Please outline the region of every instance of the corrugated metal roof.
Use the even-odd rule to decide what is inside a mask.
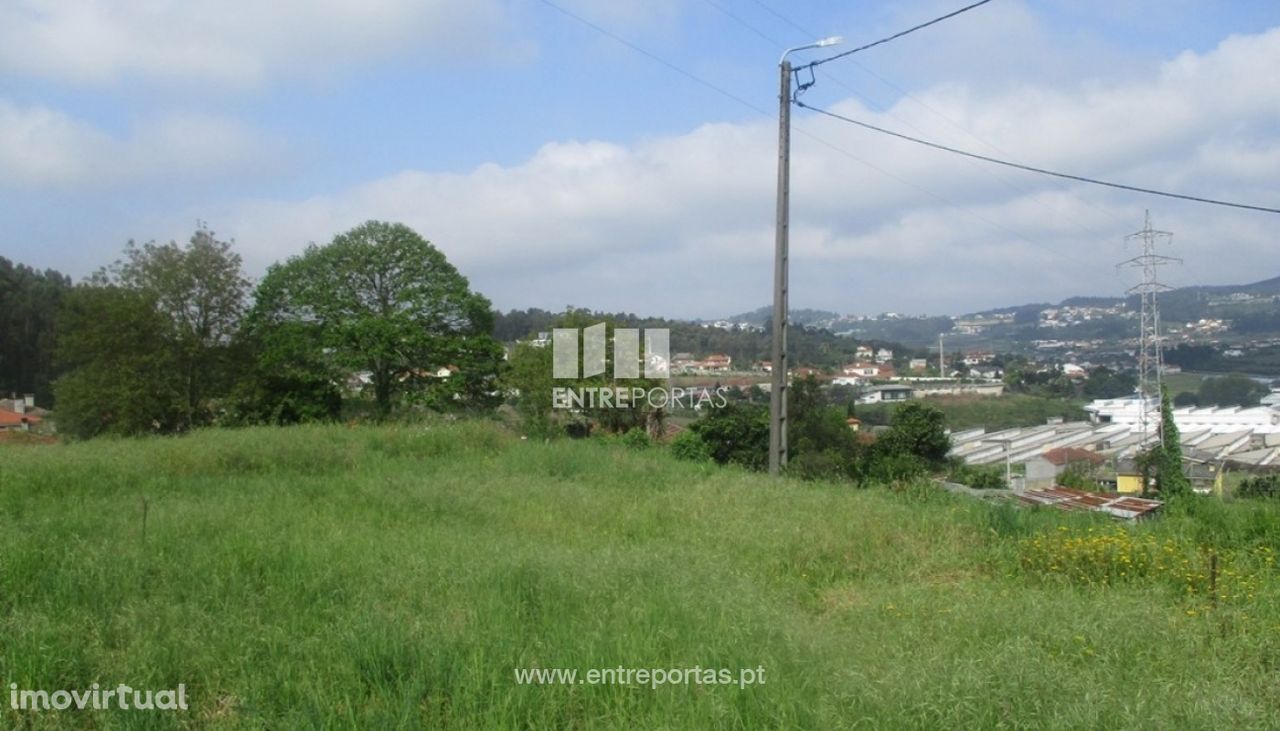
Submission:
[[[1162,505],[1162,501],[1126,496],[1118,496],[1089,492],[1071,488],[1055,487],[1046,489],[1027,490],[1017,495],[1019,500],[1027,504],[1049,506],[1068,511],[1073,510],[1103,512],[1116,518],[1130,520],[1139,518],[1158,510]]]
[[[1093,450],[1107,458],[1130,459],[1137,455],[1143,447],[1158,443],[1158,432],[1150,432],[1144,442],[1141,434],[1125,424],[1106,424],[1092,425],[1079,422],[1014,428],[988,433],[973,429],[952,433],[952,454],[970,464],[996,464],[1008,460],[1020,464],[1040,455],[1047,450],[1065,447]],[[1205,459],[1230,461],[1235,467],[1258,468],[1273,467],[1280,463],[1280,434],[1265,433],[1251,427],[1238,427],[1216,430],[1197,426],[1181,434],[1185,454],[1193,450],[1206,454]]]
[[[1053,464],[1059,466],[1067,465],[1073,462],[1086,462],[1096,465],[1104,462],[1105,458],[1093,451],[1076,447],[1058,447],[1046,451],[1040,456]]]

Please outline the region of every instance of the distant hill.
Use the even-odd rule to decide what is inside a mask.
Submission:
[[[789,319],[792,324],[807,325],[819,325],[841,319],[841,315],[835,312],[812,309],[794,309],[789,311]],[[773,315],[773,306],[764,306],[752,311],[731,316],[726,318],[729,322],[762,325],[770,321]]]
[[[938,334],[973,335],[986,342],[1012,344],[1042,339],[1110,339],[1124,337],[1133,330],[1129,320],[1139,307],[1138,296],[1114,297],[1081,295],[1067,298],[1057,304],[1039,303],[1006,306],[958,316],[903,316],[855,317],[822,310],[798,309],[791,311],[792,323],[799,325],[820,328],[865,339],[884,339],[916,346],[936,345]],[[1180,287],[1160,295],[1161,317],[1166,323],[1195,323],[1201,320],[1221,320],[1231,323],[1231,332],[1245,336],[1280,334],[1280,276],[1248,284]],[[1093,313],[1069,322],[1042,322],[1041,312],[1064,308],[1083,308],[1114,311],[1110,313]],[[727,318],[731,322],[762,324],[770,319],[773,309],[767,306]],[[957,325],[993,320],[1000,323],[957,329]]]
[[[1280,275],[1273,278],[1245,285],[1205,286],[1182,288],[1187,290],[1199,291],[1209,294],[1223,294],[1242,293],[1265,296],[1271,296],[1280,295]]]
[[[1235,285],[1200,285],[1178,288],[1159,295],[1162,307],[1175,307],[1179,313],[1188,315],[1205,311],[1213,304],[1213,298],[1230,297],[1234,295],[1245,295],[1254,298],[1280,296],[1280,276],[1249,284]],[[1032,308],[1047,309],[1053,307],[1110,307],[1123,304],[1136,305],[1138,301],[1137,296],[1121,297],[1091,296],[1075,296],[1064,299],[1056,305],[1046,304],[1011,306],[986,310],[961,316],[967,318],[997,315]],[[1230,303],[1215,303],[1220,306]],[[1181,316],[1173,319],[1186,319]]]

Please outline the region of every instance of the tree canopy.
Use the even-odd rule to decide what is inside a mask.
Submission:
[[[1258,405],[1262,397],[1266,396],[1269,390],[1266,386],[1246,376],[1238,374],[1230,374],[1225,376],[1206,378],[1201,383],[1198,394],[1198,403],[1202,406],[1242,406],[1246,407]]]
[[[493,314],[488,299],[470,289],[468,282],[437,248],[404,224],[371,221],[337,236],[327,246],[310,245],[304,253],[271,268],[259,286],[251,323],[264,362],[305,362],[310,380],[343,379],[358,373],[367,376],[379,414],[388,415],[396,399],[407,398],[438,406],[453,402],[468,404],[490,403],[496,397],[494,379],[502,357],[502,347],[492,338]]]
[[[39,271],[0,257],[0,395],[34,393],[38,406],[52,407],[52,383],[55,377],[54,356],[56,337],[56,314],[71,286],[71,279],[54,270]]]
[[[73,434],[89,436],[105,432],[131,434],[152,431],[179,431],[213,422],[219,416],[222,398],[229,392],[238,367],[233,341],[244,310],[249,284],[241,270],[241,260],[228,243],[216,240],[213,233],[201,227],[186,245],[149,243],[139,246],[130,241],[122,259],[96,273],[69,295],[61,317],[58,365],[66,373],[57,383],[59,426]]]
[[[187,245],[147,243],[141,246],[129,241],[122,259],[96,273],[89,281],[99,285],[109,284],[148,295],[165,323],[167,346],[182,382],[184,421],[187,427],[209,423],[215,416],[209,400],[216,393],[225,393],[233,376],[230,346],[239,328],[247,306],[250,284],[243,273],[241,257],[233,250],[230,242],[217,240],[211,231],[202,227],[193,234]]]

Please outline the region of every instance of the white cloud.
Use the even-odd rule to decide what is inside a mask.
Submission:
[[[404,55],[435,59],[465,50],[470,58],[527,52],[529,48],[504,42],[508,21],[501,0],[367,0],[357,3],[335,0],[178,0],[10,0],[0,6],[0,73],[27,75],[86,84],[108,84],[127,77],[253,86],[280,75],[318,77],[340,68]]]
[[[771,281],[775,122],[760,122],[706,125],[681,136],[653,139],[626,146],[599,141],[550,143],[522,165],[485,165],[464,175],[409,171],[334,194],[300,201],[250,200],[211,216],[222,232],[236,236],[250,266],[260,268],[371,217],[404,221],[432,239],[500,306],[583,306],[686,315],[713,315],[753,308],[768,301]],[[801,113],[799,127],[902,180],[886,177],[802,134],[795,135],[793,181],[793,304],[859,312],[956,310],[1084,294],[1116,294],[1130,284],[1112,264],[1133,254],[1122,249],[1123,235],[1140,227],[1143,208],[1152,208],[1158,226],[1178,232],[1176,254],[1187,260],[1185,272],[1169,272],[1175,283],[1213,283],[1275,276],[1274,217],[1122,193],[995,169]],[[1142,79],[996,90],[943,85],[916,95],[1016,160],[1082,174],[1268,205],[1280,200],[1280,95],[1270,70],[1280,67],[1280,28],[1257,36],[1230,38],[1208,54],[1182,54]],[[985,147],[904,99],[883,115],[843,101],[840,111],[890,128],[918,127],[931,137],[979,149]]]
[[[274,146],[237,121],[225,118],[175,114],[142,123],[126,137],[117,137],[59,111],[40,106],[22,107],[0,99],[0,188],[41,189],[97,188],[162,179],[168,184],[212,179],[232,175],[261,175],[279,163],[282,156]]]

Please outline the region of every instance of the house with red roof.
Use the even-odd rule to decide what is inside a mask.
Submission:
[[[7,409],[0,409],[0,431],[29,431],[34,428],[38,428],[43,421],[42,417],[34,413],[23,413],[17,412]]]
[[[1075,447],[1059,447],[1046,451],[1037,457],[1031,459],[1026,462],[1026,489],[1045,489],[1054,487],[1059,477],[1070,468],[1074,467],[1088,474],[1106,461],[1103,455],[1091,450]]]

